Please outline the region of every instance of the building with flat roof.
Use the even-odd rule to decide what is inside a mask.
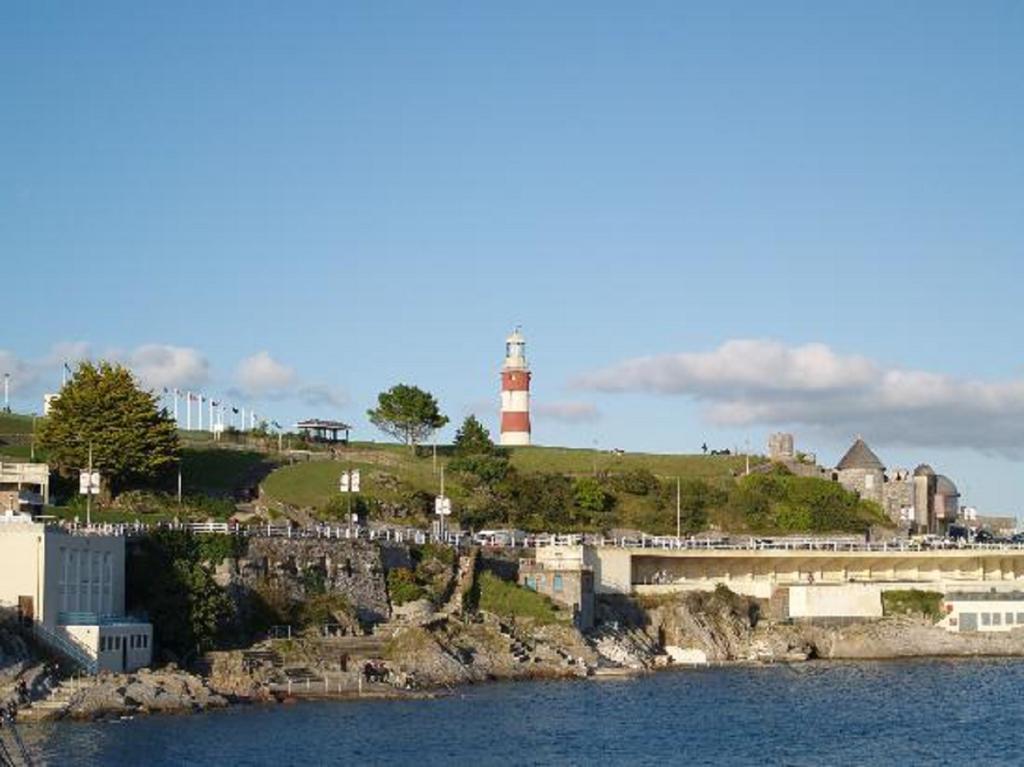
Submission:
[[[60,529],[32,521],[31,516],[8,513],[0,515],[0,605],[16,611],[20,620],[35,631],[40,640],[77,663],[90,673],[98,671],[130,671],[149,665],[152,655],[152,625],[125,615],[125,541],[122,537],[71,534]]]
[[[14,462],[0,462],[0,515],[6,512],[17,513],[37,513],[50,502],[50,467],[44,463]]]
[[[954,632],[1008,632],[1014,629],[1024,627],[1024,592],[1019,591],[1001,592],[993,590],[977,592],[952,592],[945,595],[943,604],[946,614],[939,624],[948,630]]]

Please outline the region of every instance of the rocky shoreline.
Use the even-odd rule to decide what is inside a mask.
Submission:
[[[198,713],[240,704],[291,702],[300,699],[389,699],[428,698],[448,694],[459,686],[500,680],[563,679],[641,674],[665,668],[711,665],[795,663],[817,659],[870,660],[933,657],[1024,657],[1024,630],[995,634],[953,634],[923,618],[893,617],[844,625],[818,625],[762,620],[758,601],[721,589],[714,592],[694,592],[656,599],[606,598],[598,606],[598,628],[583,634],[567,622],[504,618],[484,610],[460,611],[433,610],[428,603],[400,611],[400,615],[372,635],[335,637],[300,636],[281,641],[268,641],[246,649],[208,653],[192,672],[171,664],[159,669],[60,681],[32,656],[31,648],[9,631],[0,638],[0,703],[12,696],[17,679],[26,681],[32,702],[19,710],[20,721],[117,718],[162,713]]]
[[[630,675],[686,666],[791,663],[821,659],[870,660],[930,657],[1024,657],[1024,635],[955,635],[912,618],[891,618],[839,627],[751,622],[743,598],[733,598],[675,600],[644,610],[650,622],[643,628],[623,622],[606,624],[586,638],[566,625],[523,627],[512,627],[493,616],[407,627],[388,640],[387,680],[367,682],[361,666],[343,671],[325,660],[313,661],[317,678],[288,682],[274,665],[246,666],[244,651],[217,653],[209,673],[203,676],[173,667],[60,683],[20,712],[25,721],[118,718],[164,713],[198,713],[240,704],[293,702],[300,699],[395,699],[430,698],[452,693],[458,686],[501,680],[562,679]],[[301,651],[314,652],[310,645]]]

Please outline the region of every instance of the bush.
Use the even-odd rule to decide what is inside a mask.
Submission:
[[[920,616],[937,622],[944,616],[942,605],[944,596],[938,592],[911,589],[909,590],[895,590],[882,592],[883,615],[901,615]]]
[[[320,626],[326,624],[343,622],[352,617],[352,608],[344,595],[337,593],[322,593],[314,596],[309,596],[301,605],[298,612],[299,623],[303,626]]]
[[[390,600],[393,605],[398,606],[424,598],[426,593],[422,586],[417,582],[412,571],[407,568],[395,568],[388,572],[387,581]]]
[[[653,473],[645,469],[634,469],[610,476],[610,482],[613,489],[618,491],[640,496],[647,495],[655,492],[659,489],[660,483]]]
[[[573,489],[573,498],[575,506],[586,512],[600,513],[610,510],[615,502],[615,497],[604,489],[598,480],[590,477],[584,477],[575,481]]]

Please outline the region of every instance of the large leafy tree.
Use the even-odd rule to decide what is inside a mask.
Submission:
[[[437,402],[433,395],[417,387],[404,384],[399,384],[378,395],[377,408],[366,411],[369,419],[378,429],[408,445],[413,449],[435,431],[447,424],[449,419],[441,413]]]
[[[166,412],[158,407],[157,396],[139,387],[130,371],[122,366],[105,362],[95,363],[83,362],[61,390],[40,432],[40,444],[47,449],[51,463],[64,475],[87,466],[91,444],[93,468],[102,472],[112,495],[130,487],[149,485],[162,479],[178,462],[180,449],[176,426]]]

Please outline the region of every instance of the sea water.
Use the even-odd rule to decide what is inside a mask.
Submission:
[[[545,764],[846,765],[971,764],[987,765],[1024,764],[1024,660],[925,660],[894,662],[813,662],[804,664],[670,671],[641,677],[567,682],[526,682],[477,685],[436,700],[307,702],[290,705],[247,706],[198,715],[137,717],[129,721],[40,725],[25,732],[39,764],[154,765],[218,764],[235,765],[405,764],[428,765]]]

